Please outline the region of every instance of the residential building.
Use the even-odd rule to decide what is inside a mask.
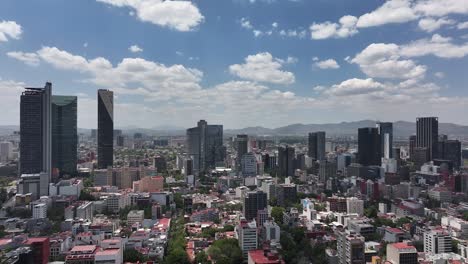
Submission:
[[[452,252],[452,239],[450,235],[444,230],[440,229],[437,229],[433,230],[425,231],[423,240],[424,246],[424,250],[426,253],[433,254],[447,253]]]
[[[33,205],[32,212],[33,219],[42,219],[47,218],[47,205],[44,203],[38,203],[40,204]]]
[[[337,252],[339,264],[366,264],[365,257],[365,241],[364,237],[348,230],[338,231],[337,236]]]
[[[386,254],[387,252],[387,261],[389,261],[393,264],[417,264],[418,262],[418,253],[415,247],[406,243],[401,242],[399,243],[388,244]]]
[[[347,213],[350,214],[358,214],[359,216],[363,216],[364,214],[364,201],[359,199],[355,197],[349,197],[351,198],[347,198],[346,202],[347,206]]]
[[[136,223],[138,223],[142,224],[144,219],[144,211],[142,210],[131,210],[127,215],[127,223],[130,227],[131,226]]]
[[[270,221],[268,220],[263,223],[262,232],[262,240],[265,241],[271,241],[279,243],[280,241],[280,228],[274,221]]]
[[[252,250],[256,250],[258,247],[258,236],[257,225],[255,221],[249,222],[245,219],[241,219],[240,224],[236,226],[235,231],[239,244],[239,246],[242,251],[244,259],[247,260],[248,256],[248,252]]]
[[[33,252],[34,258],[35,263],[45,264],[49,263],[50,249],[50,241],[49,237],[33,237],[27,239],[24,244],[29,245],[31,248]]]

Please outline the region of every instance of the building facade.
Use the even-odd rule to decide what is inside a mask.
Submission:
[[[113,165],[113,134],[114,130],[113,111],[113,92],[109,90],[100,89],[98,92],[98,128],[97,132],[98,154],[98,168],[103,169],[107,168]]]

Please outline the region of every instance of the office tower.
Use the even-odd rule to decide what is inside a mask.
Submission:
[[[52,167],[59,170],[60,175],[68,174],[69,175],[75,175],[77,163],[77,147],[78,143],[77,126],[77,96],[52,96]]]
[[[338,264],[366,264],[365,255],[365,238],[351,231],[345,230],[343,231],[338,231],[337,236],[337,253],[339,261]]]
[[[418,253],[415,247],[404,242],[399,243],[387,244],[387,260],[393,264],[417,264],[418,262]]]
[[[393,123],[389,122],[380,122],[376,124],[377,129],[380,136],[381,146],[381,157],[387,159],[393,158]]]
[[[414,163],[417,169],[420,169],[420,167],[430,160],[430,156],[429,149],[424,147],[415,147],[413,151],[413,156],[412,160]]]
[[[438,117],[421,117],[416,119],[416,147],[427,148],[429,152],[429,161],[437,157],[438,135]]]
[[[359,128],[358,133],[358,147],[359,163],[365,166],[375,165],[378,166],[381,164],[381,150],[380,152],[381,143],[380,136],[377,128],[372,128]]]
[[[336,177],[337,167],[337,163],[333,162],[330,162],[326,160],[320,160],[319,163],[319,182],[324,183],[330,178],[335,177]]]
[[[410,135],[409,142],[409,154],[410,160],[414,160],[414,150],[416,147],[416,135],[412,135],[411,137]]]
[[[248,152],[248,136],[246,135],[237,135],[235,142],[236,144],[237,156],[239,160],[243,157],[242,156]]]
[[[281,185],[277,185],[276,190],[277,202],[279,206],[285,207],[295,202],[297,198],[297,188],[295,184],[279,184]]]
[[[319,132],[309,133],[308,140],[308,148],[309,148],[308,152],[308,156],[316,160],[321,160],[325,159],[325,145],[326,139],[325,132],[321,131]]]
[[[223,145],[223,125],[208,125],[205,120],[200,120],[197,125],[197,127],[189,128],[186,133],[187,137],[187,152],[193,161],[193,168],[195,174],[215,167],[216,165],[224,162],[225,153],[225,149]]]
[[[295,168],[294,167],[295,153],[295,149],[292,147],[287,146],[285,147],[279,147],[278,150],[278,167],[280,176],[284,177],[293,176]]]
[[[36,174],[41,173],[41,177],[47,177],[47,185],[50,181],[51,169],[51,159],[52,135],[51,130],[52,126],[51,103],[52,83],[47,82],[44,88],[26,88],[21,96],[20,109],[20,174]],[[43,179],[41,182],[46,183]]]
[[[121,135],[120,135],[116,137],[116,146],[121,147],[123,147],[125,143],[125,137]]]
[[[455,169],[459,169],[462,164],[461,153],[461,142],[458,140],[453,140],[443,139],[445,140],[440,140],[438,143],[438,158],[444,160],[448,160],[452,162]]]
[[[243,177],[253,177],[257,175],[257,161],[255,156],[253,153],[249,152],[249,153],[244,154],[241,159],[241,172]]]
[[[424,252],[432,254],[448,253],[452,252],[452,239],[450,235],[444,230],[429,230],[431,231],[426,231],[424,234]]]
[[[248,221],[257,217],[257,211],[260,210],[267,208],[267,195],[265,192],[258,190],[259,191],[255,191],[247,192],[245,195],[243,199],[243,210],[244,216]]]
[[[114,130],[113,103],[113,92],[109,90],[99,89],[98,92],[98,135],[97,139],[98,147],[98,168],[103,169],[113,165],[113,134]]]
[[[10,142],[0,142],[0,162],[6,162],[11,158],[12,154],[13,144]]]

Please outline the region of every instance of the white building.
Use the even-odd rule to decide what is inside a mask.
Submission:
[[[424,233],[424,251],[427,253],[434,254],[447,253],[452,252],[452,239],[450,235],[444,230],[431,230]]]
[[[363,216],[364,214],[364,201],[359,199],[355,197],[349,197],[346,202],[347,206],[347,213],[350,214],[358,214],[359,216]]]
[[[33,206],[32,215],[33,215],[33,219],[40,219],[47,218],[47,206],[45,203],[41,203]]]
[[[382,158],[381,165],[384,171],[384,173],[396,173],[397,171],[397,163],[396,159],[392,159]]]
[[[379,203],[379,212],[383,214],[389,213],[388,212],[388,207],[386,203]]]
[[[93,202],[86,202],[78,206],[78,207],[76,211],[77,218],[80,219],[87,219],[91,220],[93,219],[94,209]]]
[[[266,220],[263,225],[262,234],[263,241],[268,241],[280,243],[280,228],[275,222]]]
[[[31,193],[32,200],[35,200],[42,196],[49,196],[49,173],[44,173],[30,174],[22,174],[18,184],[18,194],[24,194]]]
[[[62,180],[57,183],[50,183],[49,188],[49,192],[50,196],[62,195],[65,196],[74,196],[79,197],[80,194],[84,187],[83,181],[79,179],[71,179],[69,180]]]
[[[303,215],[305,215],[307,219],[307,220],[312,221],[317,220],[317,212],[314,207],[314,203],[309,199],[307,198],[302,200],[303,211]]]
[[[447,228],[448,231],[452,236],[463,239],[468,239],[468,221],[466,221],[462,219],[450,216],[446,217],[442,217],[441,222],[442,227]]]
[[[132,210],[128,213],[127,218],[127,224],[130,226],[134,224],[134,223],[138,223],[142,224],[144,219],[144,211],[142,210]]]
[[[254,154],[252,153],[247,153],[243,155],[241,159],[241,166],[242,176],[245,177],[249,177],[256,176],[257,174],[257,160]]]
[[[247,222],[244,218],[236,227],[235,233],[236,233],[238,241],[239,241],[239,247],[241,248],[243,255],[244,259],[247,259],[248,255],[248,251],[257,249],[258,245],[258,237],[256,221],[254,220],[251,222]]]

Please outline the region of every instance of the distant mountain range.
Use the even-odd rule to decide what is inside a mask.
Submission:
[[[358,128],[365,127],[374,127],[376,122],[371,120],[363,120],[359,121],[323,124],[294,124],[272,129],[259,126],[253,127],[248,127],[240,129],[224,129],[224,135],[234,135],[238,134],[257,135],[284,136],[306,136],[309,132],[320,131],[324,131],[329,135],[334,136],[345,135],[349,136],[353,135],[357,135]],[[131,127],[120,128],[127,134],[132,134],[138,132],[150,135],[158,135],[162,136],[175,135],[185,135],[185,128],[166,126],[162,126],[150,129]],[[439,123],[439,134],[445,134],[451,137],[464,137],[468,136],[468,126],[459,125],[451,123]],[[416,126],[414,122],[398,121],[394,123],[394,135],[397,137],[408,137],[416,132]],[[18,126],[0,126],[0,135],[10,134],[14,131],[20,130]],[[78,133],[90,133],[90,129],[79,129]]]

